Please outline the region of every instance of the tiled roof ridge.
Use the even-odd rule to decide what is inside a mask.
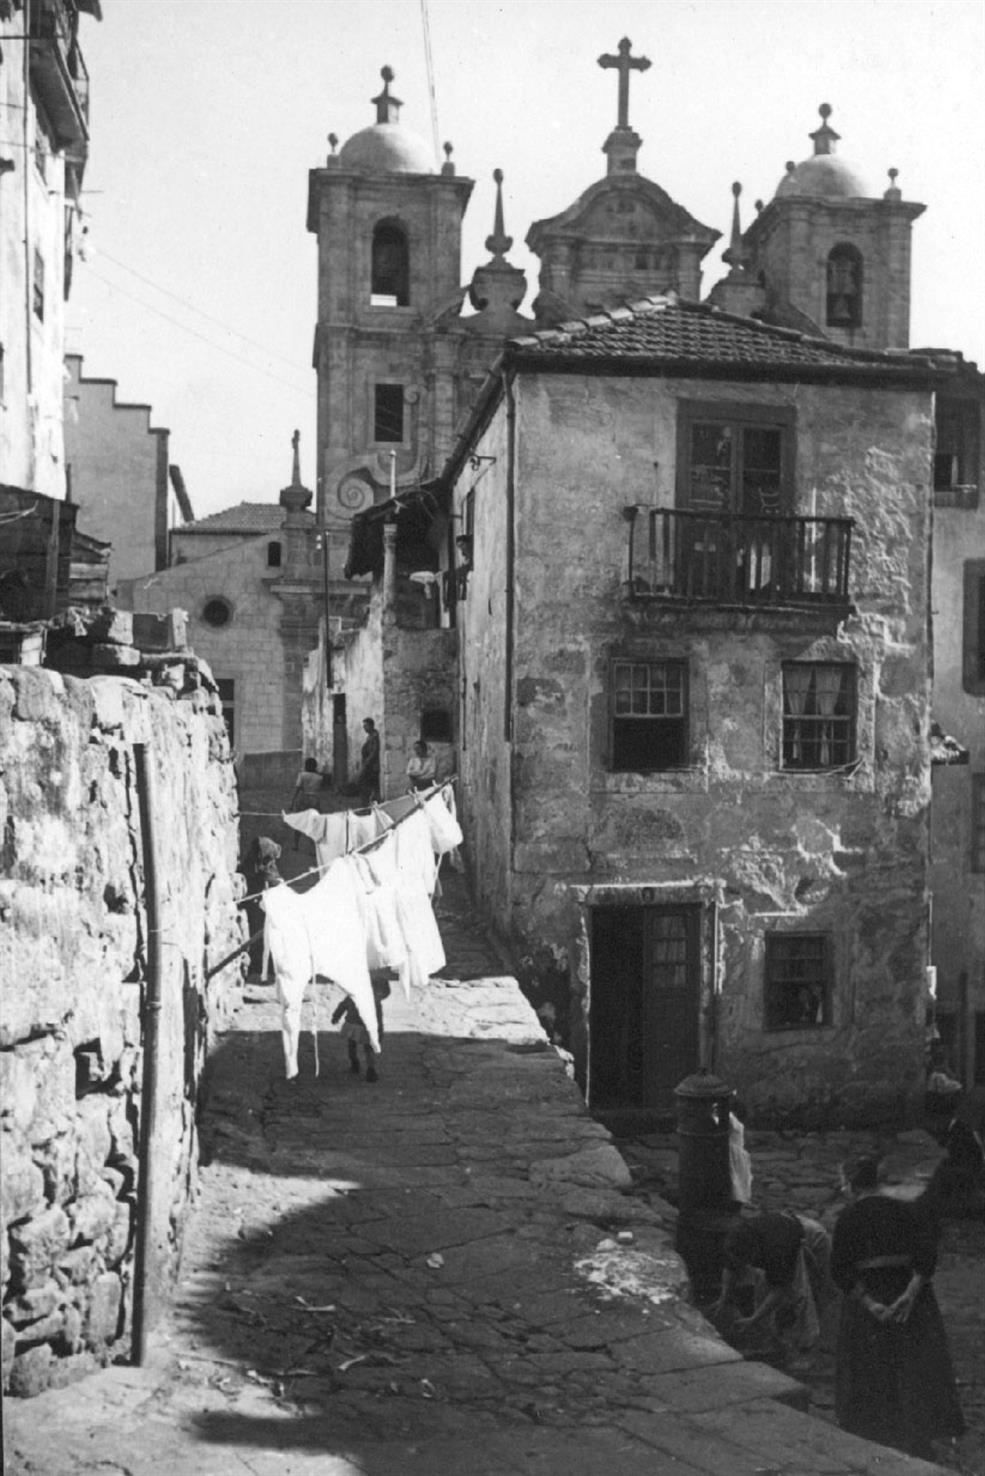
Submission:
[[[863,364],[905,363],[917,367],[935,368],[934,360],[925,353],[908,349],[866,349],[842,345],[830,339],[724,310],[716,305],[682,298],[674,290],[625,302],[620,306],[563,322],[555,327],[508,339],[508,348],[518,349],[562,347],[594,330],[653,316],[672,308],[686,314],[732,325],[765,338],[799,344],[808,349],[851,359]]]
[[[243,501],[178,526],[175,531],[181,532],[196,531],[235,531],[240,526],[249,531],[262,531],[262,527],[274,528],[280,525],[286,512],[279,502]],[[259,520],[250,522],[251,517],[255,519],[259,513]],[[235,519],[241,519],[242,523],[238,524]],[[258,522],[263,526],[258,528]]]

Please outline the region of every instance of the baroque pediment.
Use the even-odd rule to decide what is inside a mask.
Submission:
[[[525,238],[527,246],[541,257],[554,241],[575,245],[582,242],[637,244],[649,246],[671,245],[684,239],[701,244],[703,256],[713,246],[720,233],[698,221],[672,199],[659,185],[638,175],[628,177],[610,176],[598,182],[583,193],[575,203],[562,213],[533,223]]]

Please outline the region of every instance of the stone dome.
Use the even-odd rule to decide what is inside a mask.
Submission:
[[[833,154],[818,154],[810,157],[788,170],[776,189],[775,198],[794,196],[831,199],[870,198],[871,193],[858,171],[845,160]]]
[[[828,121],[832,111],[830,105],[825,103],[818,110],[822,121],[820,127],[809,135],[814,144],[814,154],[798,164],[787,162],[785,175],[776,189],[775,198],[796,197],[822,199],[872,198],[871,192],[856,169],[836,154],[836,147],[839,137]]]
[[[435,164],[429,147],[422,138],[397,123],[383,122],[369,126],[357,132],[343,145],[339,153],[339,161],[342,167],[376,173],[404,173],[427,174],[435,172]]]

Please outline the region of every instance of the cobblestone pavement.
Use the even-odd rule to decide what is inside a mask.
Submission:
[[[268,986],[252,983],[214,1059],[201,1132],[206,1157],[179,1284],[167,1319],[154,1331],[152,1359],[143,1368],[113,1367],[79,1384],[6,1405],[6,1470],[23,1476],[269,1476],[269,1473],[319,1472],[319,1476],[923,1476],[940,1469],[850,1437],[803,1412],[806,1390],[766,1364],[742,1361],[689,1304],[681,1265],[671,1249],[673,1210],[640,1169],[655,1175],[660,1144],[633,1152],[637,1186],[605,1130],[589,1114],[511,978],[503,978],[461,902],[460,884],[452,877],[438,913],[453,976],[434,981],[409,1003],[390,1001],[379,1083],[349,1074],[342,1040],[329,1022],[338,994],[333,986],[318,986],[308,1021],[318,1026],[319,1076],[309,1033],[298,1084],[284,1082],[277,1012]],[[761,1186],[767,1183],[766,1157],[757,1149]]]
[[[751,1131],[745,1136],[754,1164],[753,1196],[756,1208],[787,1209],[814,1216],[831,1229],[841,1203],[836,1197],[840,1162],[863,1151],[883,1159],[889,1185],[906,1197],[921,1191],[942,1155],[934,1137],[920,1129],[895,1135],[870,1133],[789,1134]],[[985,1223],[955,1219],[945,1224],[934,1285],[948,1332],[968,1433],[953,1447],[940,1447],[941,1463],[968,1476],[985,1474]],[[617,1146],[631,1168],[637,1193],[645,1200],[653,1193],[660,1203],[677,1203],[677,1145],[673,1132],[618,1140]],[[819,1354],[797,1375],[810,1391],[811,1411],[823,1419],[834,1421],[834,1341],[837,1306],[832,1307],[826,1320]]]

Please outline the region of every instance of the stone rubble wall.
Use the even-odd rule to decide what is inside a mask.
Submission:
[[[65,1383],[130,1349],[134,1300],[135,1234],[143,1178],[139,1150],[149,936],[134,746],[143,744],[156,795],[152,815],[163,945],[160,1068],[153,1155],[163,1182],[145,1244],[150,1278],[144,1324],[148,1326],[177,1268],[183,1228],[195,1188],[195,1107],[198,1082],[211,1037],[228,1013],[242,965],[237,960],[208,981],[204,975],[242,942],[236,782],[216,689],[208,669],[186,651],[148,657],[113,627],[67,643],[63,665],[87,671],[85,679],[42,668],[0,667],[0,828],[4,858],[0,878],[0,1132],[3,1163],[0,1248],[4,1389],[23,1396]],[[127,676],[96,674],[101,669],[127,670]]]

